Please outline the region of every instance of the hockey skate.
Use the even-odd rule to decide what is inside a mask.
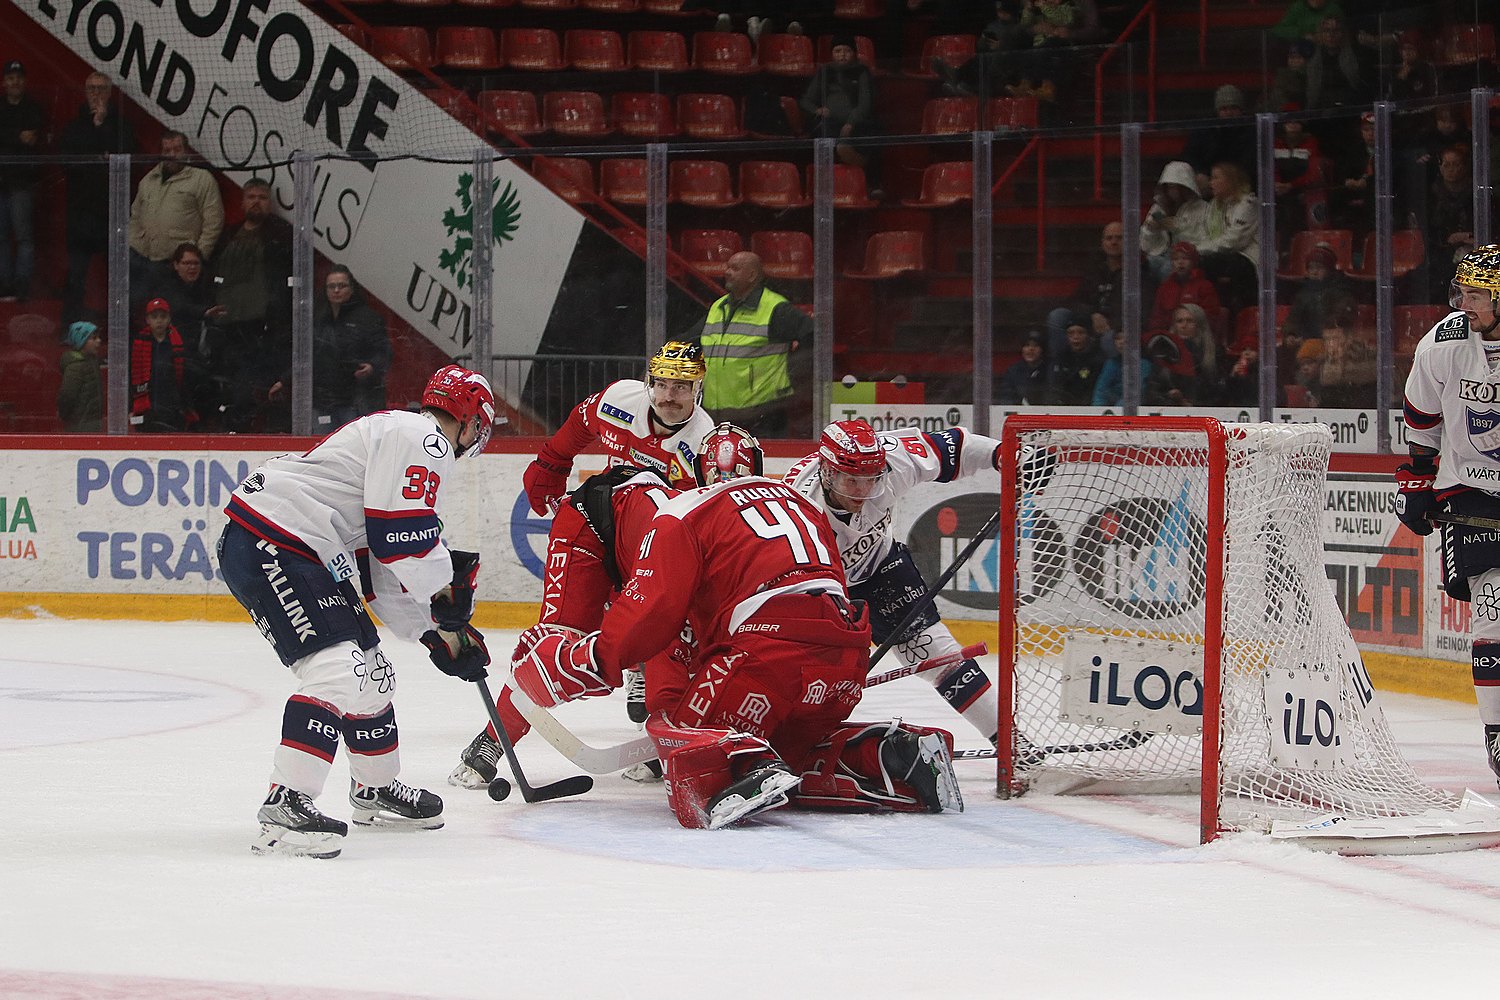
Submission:
[[[341,851],[341,839],[347,835],[347,824],[322,814],[307,794],[277,784],[271,786],[270,793],[256,816],[261,824],[260,834],[250,846],[254,854],[278,854],[326,859],[337,857]]]
[[[906,782],[913,788],[922,804],[932,813],[939,813],[948,808],[962,813],[964,807],[948,746],[939,733],[920,735],[898,730],[886,736],[880,747],[880,763],[890,777]]]
[[[1485,742],[1489,766],[1491,770],[1497,777],[1497,785],[1500,785],[1500,725],[1485,725]]]
[[[789,770],[783,763],[777,761],[755,769],[710,799],[707,805],[708,829],[720,829],[748,818],[758,813],[787,804],[789,800],[788,793],[798,785],[800,778]]]
[[[384,787],[365,786],[351,779],[350,802],[354,809],[351,822],[360,826],[421,829],[437,829],[445,825],[442,816],[443,802],[438,796],[424,789],[411,787],[397,780]]]
[[[497,741],[489,737],[487,730],[482,730],[471,742],[461,754],[461,762],[449,775],[447,780],[450,785],[471,789],[485,789],[496,776],[501,749]]]
[[[627,707],[627,713],[630,721],[640,725],[646,721],[648,714],[645,702],[645,681],[643,669],[625,671]]]
[[[621,772],[621,778],[643,784],[657,783],[663,780],[662,766],[659,760],[654,759],[640,762]]]

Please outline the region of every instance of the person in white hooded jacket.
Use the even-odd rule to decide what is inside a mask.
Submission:
[[[1208,238],[1209,205],[1199,195],[1194,168],[1186,161],[1171,161],[1164,167],[1157,183],[1152,205],[1140,228],[1140,248],[1158,281],[1164,280],[1171,269],[1170,246],[1179,241],[1186,241],[1196,246]]]

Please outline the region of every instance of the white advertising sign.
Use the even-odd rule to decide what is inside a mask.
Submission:
[[[1079,725],[1093,725],[1155,733],[1197,734],[1201,729],[1203,712],[1202,647],[1150,638],[1071,632],[1064,639],[1060,708],[1060,720]]]
[[[1270,761],[1277,767],[1297,770],[1330,771],[1348,766],[1349,751],[1345,724],[1341,715],[1341,679],[1335,670],[1302,670],[1270,669],[1264,675],[1265,718],[1270,722]]]

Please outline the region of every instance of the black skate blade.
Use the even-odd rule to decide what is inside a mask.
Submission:
[[[594,785],[593,778],[587,775],[578,775],[532,789],[531,801],[543,801],[584,794],[591,790]]]

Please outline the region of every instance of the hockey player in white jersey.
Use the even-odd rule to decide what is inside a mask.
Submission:
[[[818,452],[799,460],[784,479],[823,510],[838,539],[851,597],[867,601],[871,610],[873,641],[882,644],[927,588],[908,548],[893,536],[894,509],[900,498],[921,482],[949,482],[997,467],[1000,442],[958,427],[931,433],[912,430],[877,432],[863,419],[833,422],[822,432]],[[945,700],[993,743],[998,727],[998,700],[990,681],[976,661],[967,658],[946,673],[925,675]],[[929,601],[894,647],[904,664],[914,665],[930,657],[956,652],[962,648]]]
[[[1419,342],[1405,387],[1404,412],[1411,461],[1398,467],[1396,512],[1403,523],[1420,536],[1431,533],[1430,513],[1500,519],[1500,244],[1476,248],[1460,261],[1449,293],[1453,312],[1436,324]],[[1490,528],[1443,524],[1440,548],[1445,590],[1453,599],[1470,602],[1472,673],[1490,769],[1500,778],[1500,534]]]
[[[227,585],[297,680],[297,690],[287,701],[254,851],[326,858],[338,856],[347,825],[322,813],[312,801],[321,792],[341,738],[348,755],[354,823],[430,830],[443,826],[441,801],[434,793],[399,782],[398,738],[393,705],[395,670],[382,650],[366,602],[393,631],[421,641],[440,670],[469,681],[481,679],[489,659],[482,636],[471,626],[478,555],[450,550],[442,538],[441,497],[457,457],[482,452],[494,424],[494,398],[483,376],[450,364],[429,380],[419,413],[384,411],[359,418],[331,434],[303,455],[280,456],[265,463],[236,488],[225,511],[229,519],[218,545],[218,559]]]

